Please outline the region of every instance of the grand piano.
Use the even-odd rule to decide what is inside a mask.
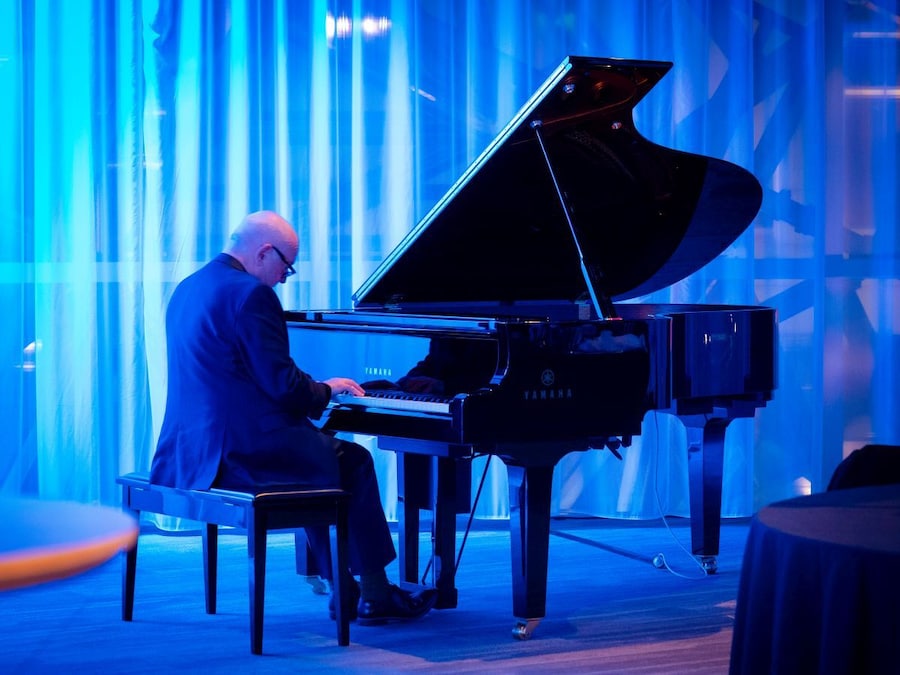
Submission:
[[[761,204],[761,185],[748,171],[719,159],[672,150],[647,141],[635,128],[631,110],[671,67],[672,63],[568,56],[487,148],[355,293],[351,310],[287,311],[292,353],[301,365],[313,357],[323,376],[341,374],[364,384],[366,396],[336,400],[320,421],[325,430],[375,435],[379,447],[398,453],[400,574],[403,582],[418,582],[420,510],[432,510],[432,551],[427,568],[441,608],[456,607],[456,515],[471,511],[471,459],[485,454],[501,459],[508,471],[515,638],[529,639],[545,612],[552,476],[555,464],[568,452],[607,448],[617,453],[632,442],[648,410],[670,413],[683,421],[688,438],[692,552],[709,572],[715,571],[719,542],[724,437],[731,419],[753,416],[771,397],[775,387],[776,319],[774,309],[755,306],[641,304],[638,300],[691,274],[723,252],[750,224]]]

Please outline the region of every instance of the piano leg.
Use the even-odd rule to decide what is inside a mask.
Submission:
[[[397,453],[398,469],[398,496],[399,500],[398,519],[398,544],[399,580],[408,584],[419,584],[419,549],[420,509],[433,509],[431,484],[432,478],[432,458],[423,454]]]
[[[513,601],[513,612],[518,622],[512,633],[516,639],[528,640],[545,613],[550,523],[550,499],[554,466],[523,466],[507,464],[509,482]]]
[[[456,562],[455,557],[456,551],[457,473],[456,460],[444,457],[438,457],[433,459],[437,464],[432,536],[433,546],[434,585],[439,593],[435,608],[456,608],[458,600],[458,593],[455,583]]]
[[[419,584],[419,547],[420,509],[429,509],[433,513],[432,536],[432,584],[439,594],[435,606],[440,609],[455,608],[458,603],[458,591],[455,585],[456,514],[461,503],[468,499],[469,485],[461,481],[470,480],[470,473],[460,470],[457,460],[447,457],[435,457],[410,453],[398,453],[399,471],[400,506],[398,514],[398,552],[401,581],[413,584]]]
[[[681,417],[687,431],[689,460],[690,503],[692,552],[706,571],[711,574],[717,571],[717,557],[719,549],[723,464],[725,432],[732,418],[697,416]]]

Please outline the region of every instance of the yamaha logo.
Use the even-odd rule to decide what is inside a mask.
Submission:
[[[522,392],[525,401],[545,401],[570,400],[574,398],[574,393],[572,387],[559,387],[551,388],[556,382],[556,376],[554,371],[550,369],[546,369],[542,371],[540,378],[542,387],[537,389],[525,390]]]

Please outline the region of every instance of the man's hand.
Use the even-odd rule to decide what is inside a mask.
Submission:
[[[331,388],[331,393],[333,397],[339,394],[350,394],[356,396],[361,396],[365,395],[365,390],[357,383],[352,379],[340,377],[327,379],[323,382]]]

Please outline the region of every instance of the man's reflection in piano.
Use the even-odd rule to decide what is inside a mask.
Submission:
[[[404,375],[395,382],[380,380],[366,382],[362,385],[365,390],[391,389],[414,394],[430,394],[450,399],[457,394],[473,392],[488,385],[497,368],[498,348],[495,340],[446,337],[441,336],[430,340],[428,354]]]

